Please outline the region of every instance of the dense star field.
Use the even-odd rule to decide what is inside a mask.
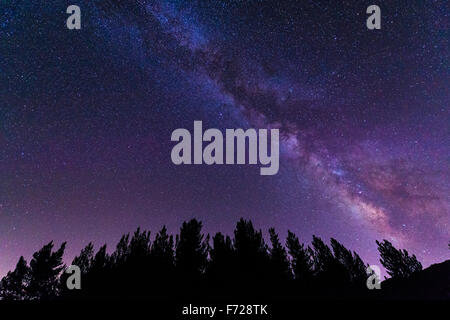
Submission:
[[[266,232],[273,225],[283,238],[289,228],[308,244],[314,233],[327,241],[332,236],[357,253],[367,262],[379,264],[375,239],[385,239],[416,254],[424,266],[450,258],[447,244],[450,238],[449,93],[449,10],[447,1],[280,1],[268,0],[130,1],[77,1],[82,17],[82,30],[67,30],[66,25],[68,1],[17,0],[0,3],[0,277],[13,267],[22,254],[27,258],[49,240],[68,241],[67,262],[91,240],[97,248],[105,242],[112,248],[121,235],[140,226],[155,232],[165,225],[174,234],[183,221],[196,217],[204,223],[204,231],[231,233],[240,216],[249,219]],[[280,171],[274,176],[260,176],[258,165],[175,166],[170,159],[172,131],[179,128],[193,129],[193,120],[203,120],[203,128],[280,128]],[[381,30],[366,29],[366,8],[373,3],[381,7]]]

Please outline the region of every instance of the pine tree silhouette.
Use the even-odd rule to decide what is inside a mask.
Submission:
[[[176,253],[175,258],[177,273],[185,280],[193,281],[198,280],[207,267],[208,247],[208,241],[209,237],[205,238],[201,231],[202,227],[202,223],[195,219],[193,219],[187,222],[184,222],[180,230],[180,233],[176,240]]]
[[[351,283],[350,278],[350,271],[346,269],[346,265],[340,262],[339,259],[334,256],[331,250],[319,237],[313,236],[312,247],[313,245],[313,253],[314,269],[316,277],[317,288],[326,289],[327,294],[333,295],[338,291],[349,287]]]
[[[353,254],[353,261],[351,275],[352,283],[356,286],[362,288],[366,288],[367,275],[366,270],[369,265],[364,263],[364,262],[360,256],[354,251]]]
[[[106,244],[101,247],[100,247],[98,251],[95,255],[93,261],[92,259],[91,267],[91,271],[94,273],[100,273],[106,270],[108,267],[109,262],[112,260],[109,256],[106,251],[107,246]]]
[[[312,240],[313,252],[314,270],[316,275],[326,272],[332,268],[334,264],[334,258],[332,253],[330,249],[322,240],[322,239],[314,235],[313,236],[313,242]]]
[[[279,282],[281,281],[283,282],[291,279],[292,275],[287,255],[286,250],[280,241],[277,233],[276,233],[274,228],[270,228],[269,232],[271,244],[271,248],[269,250],[271,272],[271,276],[272,280],[279,284],[284,284]]]
[[[262,294],[263,282],[262,280],[269,276],[269,258],[267,245],[265,243],[261,230],[257,231],[255,230],[251,221],[247,221],[241,218],[234,231],[234,237],[233,242],[236,254],[236,267],[239,271],[236,281],[241,284],[245,283],[246,285],[242,287],[241,293],[245,294],[249,292]]]
[[[233,247],[232,241],[229,236],[225,236],[220,232],[215,234],[212,240],[213,245],[210,251],[210,260],[207,271],[208,281],[212,284],[212,287],[219,286],[221,291],[225,286],[228,289],[234,284],[236,272],[236,264],[235,251]]]
[[[381,258],[380,261],[382,265],[386,268],[388,274],[393,278],[408,278],[415,272],[422,270],[422,265],[417,259],[415,255],[410,256],[407,250],[403,249],[403,250],[396,249],[392,244],[392,243],[384,239],[383,242],[376,241]]]
[[[75,265],[79,267],[83,275],[89,272],[91,268],[93,262],[94,252],[94,247],[92,242],[90,242],[86,247],[82,249],[79,255],[75,257],[72,261],[72,265]]]
[[[138,228],[133,235],[130,241],[129,248],[129,255],[128,259],[134,264],[136,260],[137,261],[144,262],[144,260],[148,259],[150,255],[151,242],[150,237],[150,231],[140,231],[140,228]]]
[[[218,232],[212,239],[212,247],[209,246],[209,236],[202,235],[202,223],[194,219],[183,223],[174,245],[174,237],[168,234],[165,225],[156,235],[152,243],[149,231],[137,229],[132,235],[126,234],[121,237],[114,252],[109,256],[105,244],[94,254],[94,246],[90,242],[71,263],[80,267],[82,276],[82,290],[69,290],[65,284],[69,274],[61,273],[64,267],[62,260],[66,243],[53,252],[53,241],[47,244],[34,254],[29,267],[23,256],[19,260],[14,271],[10,271],[0,282],[0,300],[29,300],[68,299],[141,298],[191,298],[198,294],[202,297],[286,297],[307,298],[383,297],[383,294],[396,297],[412,291],[405,280],[423,267],[414,255],[410,256],[406,250],[398,250],[389,241],[377,242],[382,264],[394,280],[386,284],[388,289],[378,294],[369,294],[366,287],[366,265],[357,253],[351,251],[335,239],[331,238],[331,249],[319,237],[313,236],[312,247],[302,245],[296,235],[289,230],[284,248],[274,228],[269,228],[270,247],[266,244],[261,230],[255,230],[252,222],[241,218],[236,225],[233,239]],[[435,283],[430,290],[446,291],[438,286],[440,282],[426,274],[419,277],[412,277],[422,286],[430,279]],[[445,275],[447,263],[438,271]]]
[[[78,256],[74,257],[71,264],[79,267],[83,281],[83,294],[87,295],[90,290],[91,282],[90,284],[89,277],[94,257],[94,247],[92,242],[91,242],[83,248]],[[79,298],[82,294],[77,290],[69,290],[66,283],[69,276],[67,273],[63,272],[60,278],[60,294],[65,298]]]
[[[150,262],[150,249],[151,245],[150,238],[150,232],[145,230],[141,232],[140,228],[137,228],[130,240],[129,234],[124,235],[119,242],[114,253],[112,254],[110,264],[111,272],[111,276],[115,277],[115,295],[121,295],[125,293],[129,296],[142,296],[146,290],[146,286],[141,284],[149,283],[150,277],[148,272],[151,265]]]
[[[107,247],[106,244],[99,248],[99,249],[92,260],[90,268],[87,275],[83,278],[83,284],[84,288],[83,291],[86,297],[92,297],[109,296],[113,294],[115,290],[113,285],[114,281],[111,281],[112,277],[112,272],[114,268],[113,263],[114,260],[108,255],[106,251]]]
[[[366,274],[366,268],[360,257],[355,253],[352,254],[352,252],[346,248],[334,238],[331,238],[331,244],[335,258],[345,270],[345,275],[343,275],[348,282],[354,284],[364,285],[367,277]]]
[[[286,247],[288,248],[288,252],[291,257],[291,267],[294,274],[294,278],[299,282],[305,285],[311,281],[313,276],[313,269],[314,265],[312,255],[312,251],[310,247],[305,248],[303,243],[302,245],[298,238],[295,234],[288,230],[288,236],[286,240]]]
[[[59,292],[59,276],[64,267],[62,260],[66,244],[65,241],[57,251],[53,252],[53,242],[50,242],[37,252],[33,254],[33,258],[30,262],[30,279],[28,289],[28,293],[31,300],[45,300],[55,298]]]
[[[153,265],[154,270],[158,273],[164,273],[168,274],[172,272],[174,268],[174,246],[173,235],[169,236],[167,233],[167,229],[164,225],[163,227],[156,236],[152,246],[150,254],[151,254]]]
[[[14,271],[9,271],[5,277],[0,281],[0,297],[4,300],[8,301],[17,300],[28,300],[28,296],[27,289],[29,282],[29,278],[30,272],[29,268],[25,259],[21,255]]]
[[[116,246],[116,248],[112,255],[111,254],[110,262],[116,266],[114,267],[122,267],[126,262],[129,255],[129,233],[124,235],[123,235]]]
[[[175,272],[174,249],[174,243],[173,236],[167,234],[167,229],[165,226],[157,233],[154,241],[151,247],[150,256],[151,265],[148,271],[150,277],[149,281],[152,288],[152,293],[160,297],[169,295],[174,285]]]

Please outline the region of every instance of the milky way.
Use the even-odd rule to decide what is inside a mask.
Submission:
[[[68,260],[88,242],[115,244],[121,234],[140,226],[155,231],[165,224],[174,233],[182,221],[195,217],[203,220],[206,232],[231,232],[239,217],[251,218],[259,229],[274,226],[283,236],[290,229],[308,244],[313,233],[326,239],[336,238],[371,263],[378,263],[375,239],[386,239],[416,254],[425,266],[449,258],[447,244],[450,238],[449,101],[448,5],[443,1],[408,1],[408,7],[394,1],[376,1],[382,11],[382,30],[366,29],[366,7],[374,3],[338,1],[111,1],[78,1],[82,14],[82,30],[67,30],[65,24],[67,3],[55,5],[43,1],[2,3],[0,13],[0,250],[0,276],[13,267],[20,255],[29,256],[49,240],[68,241]],[[281,136],[280,172],[274,176],[260,176],[255,166],[174,166],[170,160],[170,133],[177,128],[192,128],[193,120],[202,120],[204,128],[279,128]]]

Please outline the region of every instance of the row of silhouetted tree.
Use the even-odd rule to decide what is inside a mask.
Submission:
[[[10,271],[0,282],[0,298],[6,300],[79,299],[117,297],[140,298],[195,297],[238,297],[259,296],[272,297],[299,296],[318,297],[353,296],[367,293],[366,282],[368,276],[366,272],[367,265],[356,252],[352,252],[336,240],[331,238],[331,247],[314,235],[310,246],[301,243],[296,235],[289,231],[284,245],[273,228],[269,229],[269,245],[265,240],[261,230],[256,230],[251,222],[242,218],[237,224],[232,238],[219,232],[212,237],[202,234],[202,223],[194,219],[183,223],[179,233],[173,238],[164,226],[151,241],[150,231],[142,231],[138,228],[132,235],[126,234],[121,238],[112,254],[108,254],[105,244],[95,252],[93,244],[89,243],[71,263],[81,268],[82,290],[68,290],[66,284],[67,276],[63,259],[65,242],[56,251],[52,241],[34,254],[29,264],[21,256],[14,271]],[[389,241],[377,242],[382,264],[392,278],[407,278],[413,273],[422,269],[420,262],[405,250],[398,250]]]

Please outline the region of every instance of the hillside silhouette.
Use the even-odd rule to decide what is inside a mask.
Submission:
[[[447,260],[441,263],[434,264],[424,270],[414,273],[410,277],[405,279],[397,278],[391,278],[382,282],[383,296],[380,291],[380,297],[384,299],[398,299],[429,300],[450,300],[450,260]]]
[[[314,236],[310,245],[302,244],[297,235],[289,231],[285,240],[281,240],[274,227],[268,230],[268,242],[263,236],[262,230],[255,229],[251,221],[242,219],[237,222],[232,238],[219,232],[212,236],[202,233],[202,223],[195,219],[183,223],[177,235],[169,235],[165,226],[154,235],[149,231],[138,229],[133,233],[122,236],[110,255],[105,244],[96,250],[91,242],[70,263],[81,269],[81,290],[68,290],[66,283],[69,276],[65,271],[67,267],[63,261],[65,243],[56,249],[52,241],[33,254],[30,264],[23,257],[19,258],[16,268],[8,273],[0,282],[0,300],[65,300],[130,299],[197,299],[208,298],[221,299],[234,298],[309,299],[450,299],[450,260],[431,266],[424,270],[415,256],[402,249],[396,249],[387,239],[377,243],[381,263],[391,277],[381,283],[381,290],[369,290],[366,283],[369,276],[366,271],[368,266],[356,252],[350,250],[332,237],[328,246],[320,237]]]

